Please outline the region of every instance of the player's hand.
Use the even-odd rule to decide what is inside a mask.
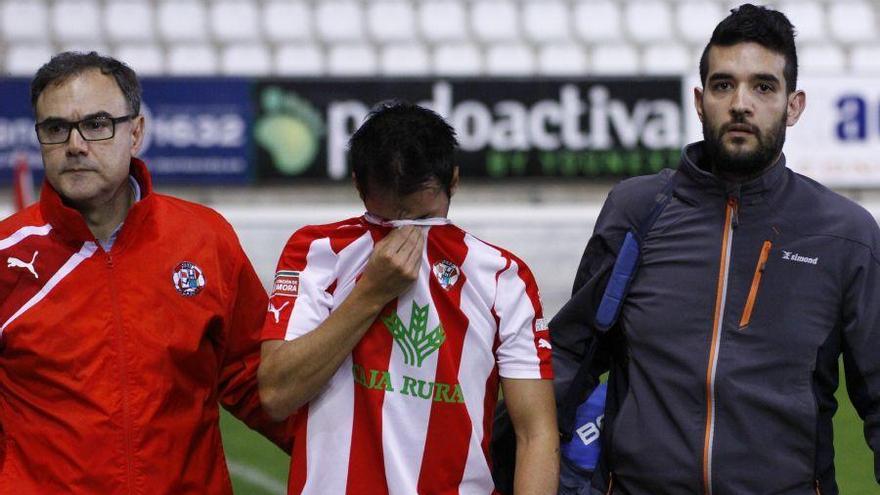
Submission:
[[[414,226],[405,226],[394,229],[384,238],[376,244],[358,283],[380,306],[384,305],[404,292],[415,282],[418,277],[425,236],[421,228]]]

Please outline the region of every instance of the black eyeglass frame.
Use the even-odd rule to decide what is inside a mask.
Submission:
[[[73,129],[76,128],[83,140],[91,142],[109,140],[115,138],[115,133],[116,125],[121,122],[134,119],[138,115],[130,114],[118,117],[106,116],[104,115],[92,116],[73,122],[67,121],[60,119],[47,119],[39,123],[35,124],[35,131],[39,142],[46,145],[67,143],[70,138],[70,135]],[[91,139],[85,136],[80,126],[85,122],[91,121],[106,118],[111,124],[111,135],[105,138]],[[60,141],[44,142],[40,135],[40,127],[48,123],[60,123],[66,126],[67,132],[65,139]]]

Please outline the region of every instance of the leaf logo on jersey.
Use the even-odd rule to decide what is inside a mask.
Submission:
[[[384,324],[403,353],[405,362],[409,366],[416,366],[421,367],[424,360],[442,345],[446,336],[440,324],[430,332],[427,332],[427,322],[430,305],[420,307],[413,301],[409,328],[405,327],[403,323],[396,313],[382,318]]]

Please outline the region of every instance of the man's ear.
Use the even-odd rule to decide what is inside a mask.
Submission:
[[[804,90],[797,90],[788,96],[787,108],[788,112],[787,113],[786,126],[793,126],[799,119],[805,109],[806,103],[806,98]]]
[[[702,104],[703,96],[703,90],[699,87],[694,87],[693,91],[694,93],[694,103],[696,111],[701,122],[703,122],[704,117],[703,114]]]
[[[137,156],[137,154],[140,150],[143,144],[145,132],[145,117],[142,115],[137,115],[131,119],[131,126],[132,144],[130,150],[131,156]]]
[[[459,184],[459,168],[457,165],[453,167],[453,173],[452,178],[450,182],[450,197],[455,193]]]

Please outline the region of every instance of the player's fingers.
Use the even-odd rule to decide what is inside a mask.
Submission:
[[[416,230],[416,236],[413,240],[412,245],[407,257],[405,266],[412,272],[413,271],[417,272],[419,264],[420,264],[423,252],[425,240],[425,233],[418,229]]]

